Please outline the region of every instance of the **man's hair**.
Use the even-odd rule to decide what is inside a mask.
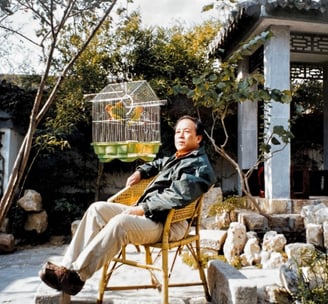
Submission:
[[[181,117],[177,120],[175,127],[181,120],[188,119],[194,122],[195,125],[196,135],[201,135],[202,137],[202,139],[200,143],[200,146],[202,146],[204,141],[205,134],[204,130],[204,126],[203,124],[198,118],[187,115],[185,115]]]

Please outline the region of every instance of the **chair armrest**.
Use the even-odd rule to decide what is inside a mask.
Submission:
[[[107,199],[108,202],[115,202],[124,204],[129,205],[133,205],[140,197],[141,196],[148,185],[153,179],[154,178],[149,178],[151,179],[143,179],[138,183],[134,185],[126,187],[121,190],[117,193]]]

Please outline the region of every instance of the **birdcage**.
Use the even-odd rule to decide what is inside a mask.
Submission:
[[[118,159],[128,162],[138,159],[142,159],[146,161],[154,159],[158,151],[161,144],[160,129],[160,106],[165,104],[166,100],[160,100],[156,95],[150,85],[145,81],[132,81],[129,82],[109,84],[91,100],[92,104],[92,143],[94,150],[101,162],[109,162],[114,159]]]

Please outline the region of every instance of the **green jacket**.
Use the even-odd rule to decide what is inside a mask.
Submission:
[[[157,222],[164,222],[170,209],[177,208],[181,208],[187,205],[196,199],[202,194],[206,192],[216,182],[216,176],[205,152],[204,146],[194,151],[183,157],[176,159],[175,155],[171,157],[166,157],[149,162],[137,167],[137,170],[140,171],[142,178],[148,178],[156,176],[149,186],[145,190],[143,194],[136,204],[142,206],[145,212],[145,216]]]

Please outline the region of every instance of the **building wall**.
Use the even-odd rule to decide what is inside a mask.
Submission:
[[[0,148],[0,152],[2,156],[4,159],[3,169],[4,173],[3,187],[3,191],[5,191],[7,187],[11,172],[12,169],[17,155],[22,142],[23,138],[19,133],[12,129],[6,128],[1,128],[0,132],[4,132],[1,138],[1,143],[2,147]]]

